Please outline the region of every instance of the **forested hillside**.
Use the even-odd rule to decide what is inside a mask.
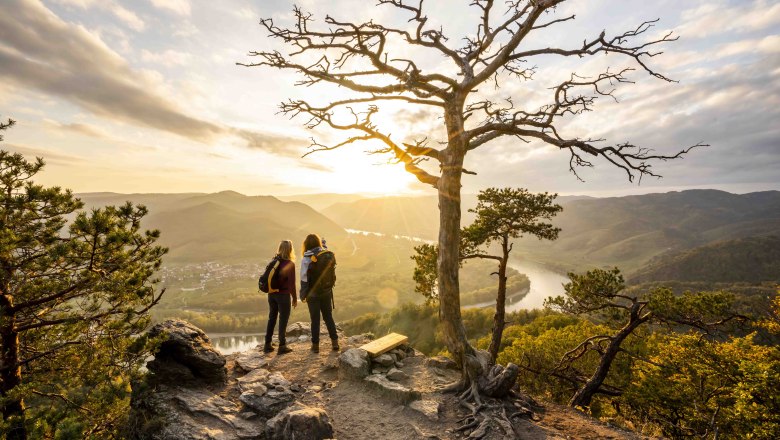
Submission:
[[[764,237],[753,237],[719,242],[671,254],[654,257],[648,265],[634,273],[630,278],[631,282],[668,281],[748,282],[780,281],[780,236],[766,236]]]
[[[682,251],[717,241],[780,234],[780,191],[771,191],[743,194],[735,194],[714,190],[689,190],[678,192],[621,197],[575,200],[565,204],[563,212],[555,219],[555,225],[562,229],[558,239],[550,244],[527,239],[519,242],[520,250],[542,261],[553,262],[568,269],[582,269],[595,266],[618,266],[629,272],[639,269],[653,257],[672,251]]]

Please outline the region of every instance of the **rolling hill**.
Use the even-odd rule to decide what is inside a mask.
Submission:
[[[166,257],[166,262],[192,262],[215,261],[233,262],[251,260],[270,254],[281,239],[292,239],[297,250],[306,234],[314,232],[335,241],[346,239],[346,233],[343,228],[305,204],[298,202],[284,202],[272,196],[247,196],[231,191],[209,194],[135,194],[91,193],[78,195],[88,207],[123,204],[127,200],[145,205],[151,210],[143,226],[161,230],[160,243],[170,248],[170,252]]]
[[[553,222],[563,229],[557,241],[550,243],[527,238],[520,241],[518,249],[542,261],[556,263],[569,269],[580,269],[596,266],[618,266],[627,271],[637,270],[655,256],[694,248],[718,241],[757,236],[780,235],[780,191],[768,191],[740,195],[716,190],[689,190],[678,192],[621,197],[575,200],[565,204],[563,211]]]
[[[322,210],[337,203],[349,203],[367,198],[369,197],[359,194],[322,193],[314,193],[312,194],[305,194],[281,196],[277,196],[278,199],[284,201],[295,201],[303,203],[310,206],[316,210]]]
[[[437,196],[429,196],[405,197],[385,197],[362,199],[350,202],[344,202],[333,204],[321,212],[346,228],[351,229],[417,237],[434,240],[438,234],[439,214]],[[477,205],[477,197],[473,194],[463,194],[462,199],[462,224],[466,225],[472,222],[475,216],[467,211]],[[562,205],[575,200],[592,199],[586,196],[561,196],[556,200]]]
[[[752,237],[718,242],[668,255],[662,255],[655,257],[643,268],[628,277],[634,283],[657,281],[692,281],[715,282],[745,282],[758,283],[766,281],[780,281],[780,236],[767,236],[765,237]]]
[[[515,249],[524,256],[563,270],[579,270],[596,266],[618,266],[627,271],[637,270],[657,255],[690,249],[718,241],[780,234],[780,192],[776,191],[736,194],[715,190],[689,190],[684,191],[621,197],[599,198],[576,196],[563,196],[556,199],[565,209],[553,222],[563,230],[555,242],[542,242],[530,237],[520,240]],[[420,197],[390,197],[360,200],[348,203],[337,203],[321,211],[345,228],[421,237],[435,240],[438,228],[438,210],[435,196]],[[463,224],[468,224],[473,218],[465,211],[476,204],[475,195],[464,195],[463,202],[464,213]]]
[[[425,196],[421,197],[387,197],[364,199],[351,202],[337,203],[323,210],[322,213],[344,227],[349,229],[419,237],[427,239],[434,239],[438,234],[439,216],[437,201],[435,196]]]

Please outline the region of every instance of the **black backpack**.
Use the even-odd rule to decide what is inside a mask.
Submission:
[[[279,286],[279,267],[282,260],[276,255],[268,264],[258,281],[258,286],[261,291],[265,293],[273,293],[278,292],[278,289],[273,287],[274,285]]]
[[[335,255],[330,251],[326,249],[311,257],[311,262],[308,267],[307,272],[307,279],[309,288],[309,292],[315,296],[321,293],[326,293],[332,290],[336,282],[336,273],[335,275],[336,262]]]

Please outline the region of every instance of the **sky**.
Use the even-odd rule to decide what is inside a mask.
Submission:
[[[348,96],[342,88],[294,85],[301,78],[292,72],[236,65],[253,62],[250,51],[290,49],[269,37],[258,21],[267,17],[282,25],[291,25],[293,2],[282,0],[245,1],[239,0],[4,0],[0,20],[0,117],[16,119],[18,125],[5,132],[1,148],[46,159],[47,167],[37,181],[83,192],[210,192],[233,190],[246,194],[288,195],[302,193],[433,194],[433,189],[421,184],[386,156],[366,154],[377,146],[356,144],[303,157],[312,137],[323,143],[337,143],[341,134],[304,127],[305,119],[278,114],[278,103],[293,98],[322,103]],[[569,154],[544,144],[503,137],[470,152],[464,167],[478,174],[464,176],[463,191],[472,193],[489,186],[527,187],[531,190],[600,196],[711,188],[740,193],[780,189],[780,2],[770,0],[710,1],[569,0],[544,19],[577,18],[534,33],[523,44],[529,48],[548,47],[575,48],[604,31],[609,35],[622,33],[647,20],[659,19],[647,39],[672,31],[680,40],[662,46],[663,53],[649,60],[650,66],[678,82],[667,83],[637,70],[629,75],[633,83],[615,87],[616,101],[600,98],[591,112],[562,120],[559,129],[569,137],[604,138],[603,146],[629,141],[668,154],[699,142],[711,144],[679,160],[656,163],[653,170],[665,177],[628,182],[624,172],[601,160],[579,174],[584,183],[569,172]],[[588,76],[633,65],[625,57],[601,55],[587,58],[543,57],[532,60],[536,71],[532,81],[506,80],[498,90],[485,85],[477,94],[500,101],[511,97],[516,106],[531,109],[550,101],[550,89],[573,74]],[[426,108],[386,104],[376,118],[380,129],[405,143],[425,136],[434,143],[443,139],[441,116]],[[326,14],[349,21],[369,20],[406,26],[407,17],[388,7],[361,0],[300,0],[295,3],[311,13],[320,27]],[[442,29],[451,47],[475,32],[478,13],[466,0],[428,0],[423,5],[433,27]],[[414,58],[426,72],[453,73],[447,60],[428,50],[390,46],[391,55]]]

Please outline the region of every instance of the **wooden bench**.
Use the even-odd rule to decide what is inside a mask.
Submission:
[[[360,347],[362,349],[368,352],[371,357],[376,357],[403,344],[408,342],[408,337],[406,336],[395,333],[391,333],[383,337],[375,340]]]

